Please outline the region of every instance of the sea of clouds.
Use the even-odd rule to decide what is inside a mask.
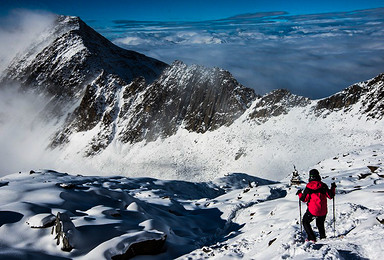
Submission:
[[[254,88],[258,94],[264,94],[272,90],[282,88],[288,89],[294,93],[312,98],[320,98],[328,96],[355,83],[369,79],[384,71],[384,8],[350,12],[292,16],[284,12],[246,14],[220,20],[193,22],[167,22],[116,20],[109,23],[102,21],[85,21],[92,27],[119,46],[140,52],[170,64],[175,60],[180,60],[188,64],[196,64],[223,68],[231,72],[239,82],[248,87]],[[23,10],[15,10],[6,17],[0,18],[0,73],[17,53],[27,48],[33,39],[53,21],[54,15],[49,13]]]
[[[111,24],[94,27],[101,33],[121,47],[137,51],[169,63],[180,59],[188,64],[197,64],[213,67],[220,67],[230,71],[244,86],[252,87],[260,94],[264,94],[274,89],[285,88],[297,94],[313,98],[322,98],[333,94],[355,83],[371,78],[384,71],[384,8],[353,12],[292,16],[282,12],[241,15],[226,19],[211,21],[191,22],[115,21]]]

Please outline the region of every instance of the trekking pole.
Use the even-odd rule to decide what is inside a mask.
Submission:
[[[334,194],[333,201],[333,223],[334,229],[333,227],[334,231],[334,237],[336,237],[335,232],[335,226],[336,222],[335,213],[335,196]]]
[[[299,199],[299,209],[300,219],[299,217],[300,225],[300,233],[301,239],[303,238],[302,231],[302,217],[301,204],[300,197]]]

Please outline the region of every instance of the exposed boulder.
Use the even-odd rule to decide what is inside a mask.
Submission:
[[[116,246],[116,247],[111,249],[106,252],[106,257],[109,257],[114,260],[121,260],[130,259],[136,256],[141,255],[155,255],[160,253],[164,250],[164,246],[166,241],[167,235],[161,232],[155,231],[141,231],[134,234],[127,234]]]
[[[371,173],[375,173],[376,170],[380,168],[377,166],[367,166],[371,172]]]

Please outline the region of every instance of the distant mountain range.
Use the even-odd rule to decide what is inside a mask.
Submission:
[[[78,159],[97,157],[99,161],[107,149],[115,149],[117,144],[131,151],[135,150],[136,144],[147,146],[152,142],[169,139],[174,149],[179,141],[170,138],[187,132],[194,136],[195,143],[202,143],[209,150],[204,138],[196,140],[196,136],[218,135],[222,131],[218,146],[225,150],[232,149],[232,141],[239,143],[232,157],[213,155],[214,167],[209,168],[210,173],[234,167],[246,157],[251,161],[257,156],[257,147],[261,141],[256,141],[250,138],[247,144],[239,142],[245,138],[242,131],[256,131],[258,135],[262,131],[256,126],[282,127],[281,132],[285,131],[283,122],[289,122],[289,115],[302,118],[299,125],[307,124],[308,120],[324,125],[327,119],[336,114],[346,120],[354,120],[356,129],[367,121],[376,122],[376,137],[367,137],[367,144],[383,139],[381,124],[384,114],[384,73],[368,81],[355,84],[325,99],[315,100],[295,95],[286,90],[276,90],[263,96],[258,95],[255,91],[240,84],[229,72],[219,68],[208,68],[197,65],[187,65],[180,61],[176,61],[169,65],[136,52],[117,47],[76,17],[59,16],[48,37],[38,38],[28,51],[15,58],[0,79],[0,87],[4,89],[7,85],[18,83],[21,91],[31,91],[49,98],[42,115],[45,121],[55,121],[55,134],[50,137],[49,149],[64,154],[79,155]],[[206,151],[202,152],[198,149],[191,150],[191,144],[188,140],[188,152],[171,156],[169,163],[180,171],[177,161],[188,158],[190,165],[196,165],[200,157],[207,155]],[[291,129],[285,132],[279,142],[286,138],[298,139],[297,131]],[[335,147],[347,149],[354,147],[354,142],[348,142]],[[300,140],[300,142],[314,142],[314,145],[324,145],[321,140]],[[126,154],[115,160],[130,164]],[[75,136],[83,136],[83,143],[77,143]],[[141,158],[149,157],[147,150],[143,149]],[[358,147],[363,142],[359,134],[356,144]],[[196,171],[204,175],[204,170],[199,166]],[[345,135],[360,133],[358,129]],[[290,159],[285,161],[284,167],[291,163]],[[151,158],[151,162],[164,163]],[[361,135],[369,135],[366,131]]]

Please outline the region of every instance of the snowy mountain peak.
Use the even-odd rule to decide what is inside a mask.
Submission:
[[[129,82],[138,77],[143,77],[152,82],[161,72],[166,66],[166,64],[157,60],[150,58],[136,52],[126,50],[116,46],[84,23],[80,18],[74,17],[58,16],[55,23],[49,30],[46,37],[37,37],[36,42],[32,46],[30,50],[23,55],[17,56],[9,66],[6,71],[2,79],[1,86],[11,82],[17,82],[25,89],[35,90],[39,93],[54,97],[58,103],[62,103],[74,101],[83,94],[85,87],[97,77],[103,70],[105,75],[116,75],[125,81]]]

